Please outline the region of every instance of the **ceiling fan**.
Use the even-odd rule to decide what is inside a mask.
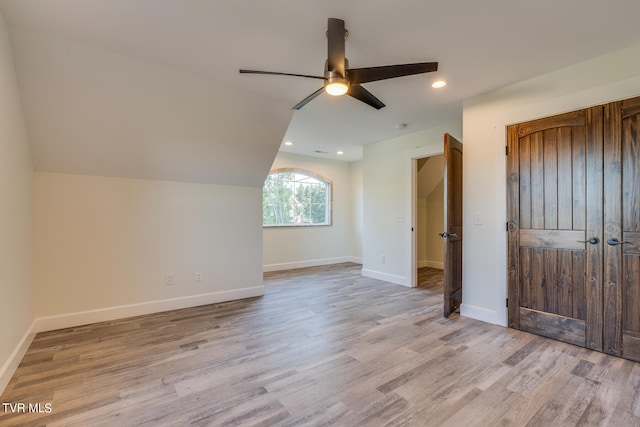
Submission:
[[[437,71],[438,62],[430,62],[394,65],[362,68],[349,68],[349,63],[345,56],[345,43],[348,33],[343,20],[329,17],[327,34],[328,42],[328,58],[325,64],[324,76],[318,76],[290,73],[241,69],[239,73],[293,76],[318,79],[324,80],[324,86],[305,98],[293,107],[297,111],[324,91],[331,95],[337,96],[346,94],[363,102],[378,110],[386,105],[382,102],[360,84],[369,82],[417,74]]]

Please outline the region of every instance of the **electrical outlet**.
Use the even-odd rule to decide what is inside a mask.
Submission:
[[[175,285],[175,273],[166,273],[165,276],[165,285]]]
[[[202,281],[202,272],[200,271],[196,271],[195,274],[195,280],[199,282]]]

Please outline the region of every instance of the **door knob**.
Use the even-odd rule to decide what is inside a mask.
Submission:
[[[594,245],[599,243],[600,241],[601,240],[597,237],[592,237],[587,240],[577,241],[583,243],[588,243]]]
[[[629,242],[620,241],[616,238],[609,238],[607,242],[609,245],[614,246],[625,244],[628,244]]]
[[[444,233],[439,233],[439,236],[445,238],[449,237],[453,237],[453,238],[457,237],[457,235],[456,233],[452,233],[442,232]]]

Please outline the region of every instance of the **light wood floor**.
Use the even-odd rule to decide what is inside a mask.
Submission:
[[[13,415],[0,409],[0,425],[103,426],[179,426],[198,425],[227,426],[562,426],[583,425],[640,426],[640,364],[524,333],[461,317],[442,318],[442,294],[422,288],[411,289],[361,277],[357,264],[267,273],[265,297],[182,310],[38,334],[0,402],[51,403],[51,413]]]

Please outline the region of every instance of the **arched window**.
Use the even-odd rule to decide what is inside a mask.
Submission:
[[[263,226],[300,226],[331,225],[331,182],[310,172],[298,169],[279,169],[271,172],[265,182],[263,189]]]

